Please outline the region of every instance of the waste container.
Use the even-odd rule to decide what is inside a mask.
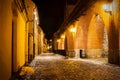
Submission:
[[[85,50],[80,50],[80,58],[86,58]]]

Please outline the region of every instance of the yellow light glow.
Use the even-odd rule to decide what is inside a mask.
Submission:
[[[34,11],[34,15],[38,14],[36,13],[38,12]]]
[[[102,7],[105,12],[110,14],[111,16],[112,14],[112,4],[104,4]]]
[[[107,5],[105,4],[102,6],[103,10],[107,10]]]
[[[39,25],[39,22],[37,22],[37,25]]]
[[[74,32],[72,33],[76,32],[76,28],[72,28],[71,27],[70,32]]]
[[[102,6],[103,10],[108,11],[112,11],[112,4],[105,4]]]
[[[35,16],[35,20],[38,20],[37,16],[36,18]]]
[[[61,39],[62,37],[64,40],[65,36],[66,35],[61,35]]]
[[[52,42],[52,39],[50,39],[50,42]]]
[[[47,48],[50,49],[49,45]]]
[[[60,39],[58,39],[57,42],[60,42]]]

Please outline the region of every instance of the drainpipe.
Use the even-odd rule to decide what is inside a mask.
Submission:
[[[28,53],[27,59],[28,57],[28,62],[24,62],[27,63],[31,62],[32,58],[31,60],[31,57],[29,49],[29,34],[30,34],[28,30],[28,33],[26,32],[28,36],[28,46],[27,44],[28,48],[28,52],[27,55]],[[33,22],[33,20],[27,20],[26,22],[26,26],[25,26],[27,30],[28,25],[27,27],[27,25],[29,22]],[[26,29],[25,31],[27,31]],[[26,53],[25,52],[25,54],[26,54]]]
[[[33,20],[34,18],[33,23],[33,59],[35,56],[35,15],[33,15]],[[36,7],[33,9],[33,13],[35,11]]]

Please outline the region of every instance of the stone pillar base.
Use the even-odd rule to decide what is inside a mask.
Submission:
[[[70,58],[74,58],[75,56],[75,51],[73,50],[67,50],[66,53],[69,59]]]
[[[66,51],[68,58],[80,58],[80,50],[78,49],[74,49],[76,50],[68,50]]]
[[[106,49],[106,51],[102,49],[88,49],[85,51],[86,53],[87,58],[103,58],[108,57],[108,51]]]

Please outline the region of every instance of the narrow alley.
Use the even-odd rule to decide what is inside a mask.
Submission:
[[[104,62],[98,61],[87,59],[65,59],[65,57],[57,54],[49,53],[43,53],[45,54],[40,54],[40,55],[35,57],[35,59],[31,62],[30,67],[34,70],[26,69],[28,71],[22,72],[21,73],[22,76],[25,72],[26,74],[27,75],[22,78],[25,80],[120,80],[120,67],[115,65],[109,64]]]
[[[0,80],[120,80],[120,0],[0,0]]]

